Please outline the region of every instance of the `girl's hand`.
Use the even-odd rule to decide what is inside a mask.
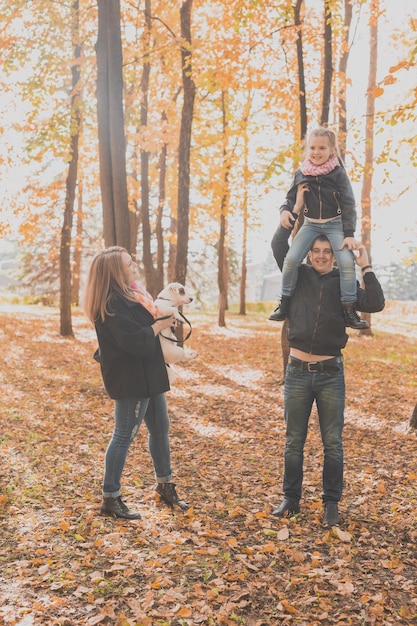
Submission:
[[[342,249],[347,246],[348,250],[349,250],[353,251],[358,249],[360,245],[359,242],[356,241],[354,237],[345,237],[343,241],[340,249]]]
[[[297,188],[296,201],[293,209],[295,213],[299,214],[300,212],[304,207],[305,203],[304,194],[309,191],[309,184],[306,182],[299,184]]]

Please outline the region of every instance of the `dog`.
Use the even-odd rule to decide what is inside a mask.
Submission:
[[[179,283],[169,283],[158,295],[154,302],[158,312],[159,317],[173,314],[177,324],[184,322],[184,318],[179,314],[178,307],[189,304],[193,301],[193,298],[187,294],[184,286]],[[178,345],[176,336],[172,330],[166,329],[159,336],[165,360],[168,366],[178,363],[191,360],[198,356],[197,351],[186,350]],[[168,367],[168,372],[173,368]]]

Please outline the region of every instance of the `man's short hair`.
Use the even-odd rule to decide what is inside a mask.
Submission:
[[[315,238],[311,246],[310,251],[312,250],[314,246],[316,241],[328,242],[331,248],[332,248],[331,244],[328,238],[325,234],[321,234],[316,237]]]

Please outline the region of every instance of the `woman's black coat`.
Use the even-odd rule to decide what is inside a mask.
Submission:
[[[151,327],[154,319],[147,309],[137,302],[133,302],[119,295],[115,295],[111,302],[111,309],[115,315],[108,315],[103,323],[100,319],[95,325],[99,346],[101,371],[105,388],[111,399],[125,399],[130,398],[143,399],[168,391],[170,387],[165,363],[159,339],[154,333]]]

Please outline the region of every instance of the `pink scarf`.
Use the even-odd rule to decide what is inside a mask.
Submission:
[[[151,313],[154,318],[156,318],[158,314],[157,312],[157,308],[151,295],[145,288],[135,282],[130,285],[134,299],[138,302]]]
[[[318,176],[327,174],[333,170],[339,163],[337,156],[333,153],[326,162],[320,165],[316,165],[311,162],[309,158],[305,159],[300,168],[301,172],[305,175]]]

